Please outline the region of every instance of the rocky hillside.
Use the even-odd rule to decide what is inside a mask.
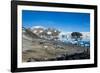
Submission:
[[[22,37],[22,61],[25,62],[41,61],[45,61],[56,60],[64,60],[79,59],[89,59],[89,48],[83,47],[78,46],[70,44],[66,44],[63,42],[59,41],[55,40],[57,41],[51,40],[43,39],[39,37],[39,36],[35,34],[29,29],[23,28]]]

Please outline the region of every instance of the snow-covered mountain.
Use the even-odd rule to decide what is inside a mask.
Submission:
[[[30,28],[32,29],[41,28],[45,29],[45,27],[43,26],[34,26]]]

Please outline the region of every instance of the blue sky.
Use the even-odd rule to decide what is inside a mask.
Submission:
[[[37,11],[23,10],[22,13],[22,25],[27,28],[30,27],[30,28],[34,26],[42,26],[47,28],[51,27],[49,28],[55,28],[63,32],[90,32],[90,14],[86,13],[78,13],[72,12],[74,13],[68,12],[55,12],[41,11]]]

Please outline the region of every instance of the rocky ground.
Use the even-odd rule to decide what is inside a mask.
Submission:
[[[23,62],[27,62],[42,61],[49,61],[64,60],[69,60],[84,59],[89,59],[90,57],[90,48],[86,47],[83,47],[75,45],[70,44],[66,44],[60,41],[49,40],[43,39],[42,39],[38,37],[34,34],[29,33],[27,34],[28,33],[23,33],[22,44],[22,60]]]
[[[56,58],[60,58],[58,60],[61,60],[60,59],[61,58],[66,60],[71,59],[83,59],[81,58],[85,59],[89,58],[89,48],[83,47],[81,47],[73,45],[69,44],[71,45],[67,44],[69,45],[61,43],[60,42],[56,43],[52,41],[47,41],[41,42],[44,40],[39,39],[31,40],[23,39],[23,47],[22,58],[23,62],[32,61],[41,61],[52,60],[56,60],[58,59]]]

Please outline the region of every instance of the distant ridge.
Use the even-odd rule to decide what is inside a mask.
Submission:
[[[23,32],[24,30],[23,35],[25,36],[33,38],[40,38],[40,37],[32,32],[31,29],[26,29],[28,28],[23,27]]]

